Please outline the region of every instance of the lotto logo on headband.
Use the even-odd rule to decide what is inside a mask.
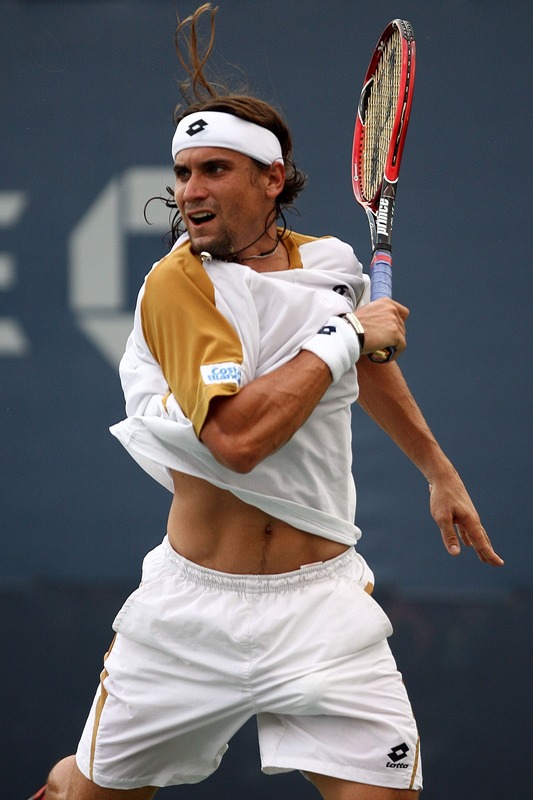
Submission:
[[[207,127],[208,123],[203,119],[199,119],[190,125],[185,131],[187,135],[192,136],[203,131]]]
[[[200,369],[203,381],[207,385],[222,383],[232,383],[239,387],[242,385],[242,369],[239,364],[232,362],[227,362],[209,365],[202,365]]]

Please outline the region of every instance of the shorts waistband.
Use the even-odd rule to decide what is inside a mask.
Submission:
[[[190,561],[179,554],[171,547],[167,537],[162,542],[165,559],[172,564],[176,574],[191,582],[215,589],[244,593],[278,593],[297,590],[305,586],[353,574],[354,569],[355,553],[354,548],[350,547],[338,556],[327,561],[302,567],[297,570],[284,573],[260,575],[250,574],[232,574],[209,569]]]

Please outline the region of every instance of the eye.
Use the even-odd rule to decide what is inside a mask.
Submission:
[[[190,177],[190,173],[187,168],[183,167],[176,166],[174,169],[175,177],[177,181],[186,181]]]
[[[206,167],[206,172],[210,175],[217,175],[223,172],[225,168],[223,164],[214,162],[210,162]]]

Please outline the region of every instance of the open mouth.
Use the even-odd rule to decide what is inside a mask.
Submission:
[[[203,211],[195,213],[190,213],[188,216],[189,221],[196,227],[199,227],[209,222],[215,218],[215,214],[207,211]]]

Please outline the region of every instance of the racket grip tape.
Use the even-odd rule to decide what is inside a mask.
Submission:
[[[392,297],[392,262],[391,253],[385,250],[375,249],[369,269],[371,285],[371,301],[376,300],[381,297]]]
[[[369,269],[371,285],[371,302],[382,297],[392,297],[392,260],[390,251],[377,248],[375,249]],[[369,359],[376,363],[386,363],[394,357],[395,347],[387,347],[372,353],[368,354]]]

